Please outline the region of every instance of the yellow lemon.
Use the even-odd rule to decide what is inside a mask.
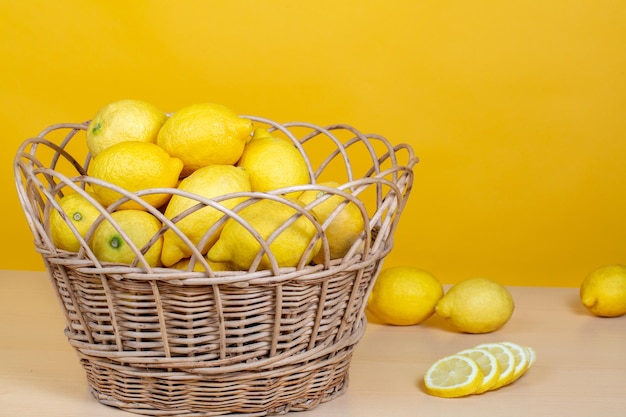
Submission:
[[[145,189],[176,186],[183,166],[182,161],[172,157],[156,144],[140,142],[123,142],[111,146],[102,151],[89,165],[88,172],[90,176],[103,180],[132,192],[136,192]],[[108,206],[123,196],[109,187],[93,184],[92,189],[99,202],[106,206]],[[163,205],[169,200],[170,194],[149,194],[141,198],[149,204],[155,207],[159,207]],[[122,204],[121,209],[142,209],[141,204],[131,201]]]
[[[443,294],[443,288],[441,284],[434,276],[427,272],[411,266],[398,266],[384,269],[376,279],[368,300],[368,310],[377,318],[387,324],[396,325],[413,325],[421,323],[432,315],[435,310],[435,306]]]
[[[209,165],[195,171],[190,175],[182,180],[178,186],[180,190],[207,198],[211,198],[232,193],[250,191],[250,184],[248,174],[245,170],[231,165]],[[205,206],[187,215],[176,223],[178,229],[188,237],[194,245],[198,245],[207,231],[223,216],[223,212],[210,206]],[[169,266],[184,258],[189,257],[192,253],[188,245],[173,231],[169,229],[165,232],[162,256],[162,261],[165,266]],[[171,219],[198,204],[198,200],[180,195],[173,195],[167,206],[164,214],[167,218]],[[246,198],[238,197],[220,201],[221,205],[227,208],[233,208]],[[219,235],[221,228],[200,247],[201,253],[206,253],[209,247],[213,245]]]
[[[468,348],[439,360],[429,368],[424,379],[426,390],[429,394],[442,397],[457,397],[472,394],[479,394],[498,389],[515,381],[529,370],[534,363],[535,353],[533,348],[511,342],[492,342],[483,343],[472,348]],[[475,373],[471,361],[477,365],[482,373]],[[465,356],[470,362],[457,360],[459,356]],[[481,378],[480,385],[475,381],[474,377]]]
[[[531,368],[534,364],[536,360],[536,353],[535,349],[529,346],[524,346],[525,349],[528,357],[528,365],[527,369]]]
[[[427,371],[424,378],[425,387],[428,394],[435,396],[447,398],[453,398],[465,396],[475,393],[481,386],[484,377],[480,368],[476,362],[467,356],[463,355],[455,354],[437,360]]]
[[[166,114],[150,103],[139,100],[124,99],[110,103],[98,110],[94,117],[89,124],[86,133],[86,144],[93,158],[107,147],[120,142],[129,141],[137,141],[155,143],[159,130],[167,119]]]
[[[95,220],[100,216],[100,211],[80,193],[74,193],[66,195],[59,200],[60,207],[64,213],[64,217],[55,209],[51,210],[50,217],[50,231],[52,240],[55,246],[61,249],[69,251],[76,252],[80,249],[81,245],[78,238],[69,226],[68,222],[72,223],[81,237],[84,238]]]
[[[480,368],[483,374],[483,379],[480,386],[475,393],[478,394],[485,392],[494,388],[499,381],[500,375],[501,374],[500,365],[496,356],[486,349],[470,348],[461,351],[457,353],[468,357],[475,361]]]
[[[307,184],[311,181],[307,164],[305,158],[293,144],[283,139],[270,136],[262,136],[250,141],[245,147],[242,155],[237,165],[244,168],[249,172],[251,185],[253,190],[263,192],[296,185]]]
[[[482,349],[487,351],[494,355],[498,361],[500,372],[497,382],[489,390],[494,390],[500,388],[514,381],[515,375],[516,364],[514,352],[509,347],[504,345],[501,343],[485,343],[475,346],[476,349]]]
[[[500,342],[500,344],[508,348],[513,353],[515,360],[515,367],[513,375],[508,383],[512,383],[520,377],[526,372],[530,365],[530,359],[529,352],[526,347],[512,342]]]
[[[486,333],[494,331],[503,326],[512,316],[514,309],[514,303],[511,295],[507,289],[497,282],[482,278],[474,278],[456,283],[438,302],[436,308],[437,315],[449,320],[453,327],[462,332],[471,333]]]
[[[261,199],[240,210],[239,215],[266,241],[291,218],[298,213],[297,219],[279,232],[269,245],[270,250],[277,262],[279,267],[293,267],[298,265],[304,256],[304,264],[308,264],[319,249],[321,241],[317,239],[312,248],[310,244],[316,235],[317,230],[313,222],[302,214],[296,209],[283,202],[266,199]],[[207,255],[208,259],[214,262],[223,262],[229,264],[234,270],[249,270],[253,264],[257,255],[262,249],[261,243],[240,222],[231,217],[226,223],[218,240],[209,250]],[[267,254],[263,254],[259,264],[255,270],[269,269],[271,265],[270,260]],[[287,200],[299,204],[296,200]]]
[[[131,264],[138,257],[128,242],[133,243],[139,251],[146,251],[144,257],[150,266],[159,266],[162,246],[162,236],[156,237],[161,228],[161,222],[153,215],[144,210],[121,210],[111,213],[113,220],[126,235],[128,239],[107,220],[98,225],[90,245],[95,255],[100,261],[127,264]],[[137,265],[142,266],[140,261]]]
[[[170,268],[183,270],[187,270],[190,264],[191,258],[184,258],[172,265]],[[207,260],[209,267],[214,271],[229,271],[230,269],[227,264],[214,262]],[[205,270],[204,266],[200,262],[196,262],[193,267],[193,272],[204,272]]]
[[[186,176],[198,169],[211,164],[226,165],[233,165],[239,160],[245,145],[250,139],[253,127],[252,122],[248,119],[240,117],[230,109],[224,106],[212,103],[198,103],[183,108],[173,114],[162,126],[157,137],[157,143],[171,155],[182,160],[185,165],[181,176]]]
[[[329,224],[325,226],[325,235],[328,241],[330,259],[338,259],[343,257],[347,253],[354,243],[364,233],[364,222],[363,215],[357,205],[338,194],[324,197],[327,192],[316,190],[306,190],[298,196],[298,200],[302,201],[306,206],[319,199],[321,202],[311,208],[311,211],[321,225],[329,220]],[[324,250],[320,250],[313,260],[317,263],[323,263],[325,254]],[[318,184],[336,188],[340,185],[335,182],[328,182]]]
[[[273,137],[273,136],[266,128],[262,127],[258,127],[253,130],[251,140],[255,140],[257,139],[269,137]]]
[[[592,313],[597,316],[604,317],[617,317],[626,314],[626,266],[617,264],[603,266],[593,271],[585,277],[580,288],[580,298],[584,306]]]

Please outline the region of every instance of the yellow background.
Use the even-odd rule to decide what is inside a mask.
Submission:
[[[2,135],[1,176],[4,198],[0,210],[2,229],[0,269],[43,269],[16,196],[13,178],[13,157],[19,144],[52,123],[87,121],[101,105],[124,97],[147,100],[170,112],[194,102],[211,101],[223,104],[242,114],[256,114],[284,122],[298,120],[320,124],[349,123],[364,131],[382,134],[393,142],[409,142],[422,161],[416,166],[415,187],[396,236],[396,246],[384,265],[410,264],[429,270],[445,284],[480,275],[511,285],[578,286],[587,272],[606,263],[626,263],[626,1],[367,1],[363,0],[173,1],[6,1],[0,3],[0,127]]]

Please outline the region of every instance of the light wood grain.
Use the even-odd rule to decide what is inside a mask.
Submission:
[[[459,334],[451,330],[443,320],[433,317],[420,326],[394,327],[370,323],[352,361],[348,391],[342,396],[307,412],[292,414],[309,417],[392,416],[396,417],[483,416],[585,417],[626,415],[626,316],[608,319],[591,316],[578,301],[578,288],[509,287],[516,304],[515,314],[503,329],[490,334],[480,335]],[[0,416],[91,417],[133,415],[98,403],[89,393],[87,383],[76,355],[65,339],[63,317],[45,272],[0,271]],[[437,358],[480,343],[508,340],[535,347],[538,361],[531,370],[513,385],[486,394],[459,399],[442,399],[429,396],[423,392],[422,377],[429,365]]]

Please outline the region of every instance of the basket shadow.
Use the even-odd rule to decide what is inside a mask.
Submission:
[[[422,328],[434,329],[454,333],[459,333],[450,326],[445,319],[435,313],[434,314],[422,322],[416,325]],[[368,323],[372,324],[387,325],[383,322],[366,309],[365,308],[365,313]]]

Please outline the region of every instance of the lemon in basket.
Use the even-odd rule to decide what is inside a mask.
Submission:
[[[354,202],[350,201],[338,194],[334,194],[330,196],[326,196],[327,192],[312,189],[305,191],[297,197],[306,205],[311,204],[320,198],[320,202],[311,209],[312,212],[321,225],[330,220],[325,229],[325,235],[328,241],[330,259],[336,259],[344,257],[357,239],[364,233],[364,218],[359,208]],[[314,259],[316,263],[324,263],[324,251],[320,250]],[[327,182],[318,184],[334,188],[340,187],[339,184],[335,182]]]
[[[442,284],[430,273],[412,266],[398,266],[384,269],[378,276],[368,299],[368,311],[384,323],[394,325],[416,325],[430,317],[435,311],[435,307],[443,294]]]
[[[144,101],[138,100],[126,99],[110,103],[98,110],[94,117],[89,124],[86,133],[86,144],[93,158],[102,151],[113,144],[126,141],[136,141],[156,143],[157,135],[161,127],[167,119],[166,114],[153,105]]]
[[[209,267],[214,271],[229,271],[230,269],[227,264],[221,263],[213,262],[205,258]],[[191,262],[191,258],[184,258],[169,267],[171,268],[183,270],[187,270]],[[193,266],[192,270],[195,272],[203,272],[206,270],[200,261],[196,261]]]
[[[237,166],[243,167],[250,175],[250,180],[253,191],[268,191],[291,186],[311,183],[307,163],[304,157],[294,145],[286,140],[271,136],[266,130],[256,131],[253,139],[245,147]]]
[[[626,266],[622,265],[606,265],[595,270],[586,276],[581,285],[580,290],[580,297],[583,304],[590,312],[597,316],[604,317],[617,317],[626,314]]]
[[[80,236],[84,238],[95,220],[100,216],[100,211],[88,200],[81,194],[77,192],[63,196],[58,202],[61,209],[65,213],[66,219],[55,209],[51,209],[50,220],[50,231],[53,244],[60,249],[75,252],[79,250],[81,245],[76,235],[69,226],[68,221],[72,223]]]
[[[250,191],[250,183],[248,173],[243,169],[230,165],[209,165],[195,171],[179,183],[178,188],[191,194],[207,198],[211,198],[232,193]],[[194,246],[199,244],[207,231],[225,214],[221,211],[209,206],[205,206],[187,215],[180,220],[176,222],[176,227],[188,237]],[[165,233],[162,254],[162,261],[165,266],[170,266],[182,259],[191,256],[192,252],[188,244],[183,241],[173,230],[169,229]],[[164,213],[167,218],[172,219],[199,203],[197,199],[177,194],[172,196],[166,208]],[[220,205],[229,208],[233,208],[246,198],[238,197],[220,201]],[[207,240],[200,249],[201,253],[205,254],[209,247],[213,245],[219,236],[220,228],[215,232],[213,237]]]
[[[239,214],[255,231],[262,238],[267,241],[273,233],[285,225],[284,229],[279,232],[276,237],[269,245],[270,250],[277,262],[279,267],[293,267],[298,265],[302,257],[308,252],[303,264],[308,264],[320,248],[321,242],[317,237],[312,248],[308,249],[311,242],[316,235],[317,230],[313,222],[298,210],[284,202],[267,199],[261,199],[242,209]],[[247,228],[234,218],[230,218],[223,227],[220,237],[208,252],[207,256],[210,261],[228,263],[234,270],[249,270],[262,248],[261,244]],[[271,267],[270,258],[264,253],[256,270],[268,269]],[[297,205],[301,204],[296,200],[286,198],[285,200]],[[286,224],[294,215],[298,216],[291,224]]]
[[[274,136],[264,127],[259,126],[254,129],[252,133],[251,141],[262,138],[270,137]]]
[[[514,311],[514,301],[508,290],[500,284],[492,280],[484,278],[472,278],[460,282],[451,287],[437,304],[436,309],[437,314],[446,319],[459,331],[467,333],[488,333],[498,329],[508,322]]]
[[[116,211],[110,214],[120,231],[106,219],[97,226],[90,244],[95,256],[101,261],[125,264],[130,264],[138,257],[130,245],[131,241],[139,251],[143,251],[146,260],[150,266],[159,266],[163,236],[157,236],[161,228],[161,222],[154,216],[146,211],[129,209]],[[138,266],[144,266],[139,261]]]
[[[211,164],[234,165],[240,158],[246,143],[250,140],[253,127],[251,120],[240,117],[230,109],[222,105],[211,103],[198,103],[184,107],[173,114],[162,126],[157,137],[157,143],[171,155],[182,160],[185,165],[181,176],[186,176],[198,169]]]
[[[174,187],[178,184],[179,175],[183,167],[182,160],[172,157],[156,144],[140,142],[123,142],[108,147],[92,160],[88,169],[89,176],[103,180],[132,192],[153,188],[168,187]],[[107,185],[101,185],[93,183],[92,190],[101,204],[108,206],[123,196]],[[170,194],[164,193],[146,194],[143,198],[145,202],[155,207],[159,207],[165,204],[170,198]],[[127,201],[121,205],[121,209],[143,209],[142,204],[132,201]]]

